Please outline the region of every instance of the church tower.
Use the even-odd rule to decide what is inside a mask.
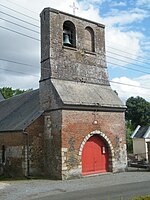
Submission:
[[[105,29],[104,25],[66,13],[50,8],[45,8],[41,14],[41,68],[40,95],[41,109],[44,110],[44,133],[45,165],[45,173],[51,177],[61,179],[65,179],[99,173],[121,171],[125,170],[126,164],[126,148],[125,125],[125,121],[124,117],[125,107],[110,86],[108,78],[105,54]]]

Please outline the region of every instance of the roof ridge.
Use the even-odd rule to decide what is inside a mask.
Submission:
[[[18,94],[6,99],[4,97],[4,101],[8,101],[19,97],[25,95],[26,95],[33,92],[40,90],[38,89],[34,89],[36,90],[26,91],[20,94]]]

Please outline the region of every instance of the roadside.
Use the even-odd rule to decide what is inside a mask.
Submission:
[[[123,184],[150,181],[150,172],[143,170],[139,169],[138,171],[134,169],[129,169],[129,171],[127,172],[112,174],[114,173],[103,174],[95,176],[78,179],[64,181],[48,180],[32,180],[10,181],[0,181],[0,199],[7,200],[29,200],[39,197],[37,198],[43,197],[47,195],[53,195],[62,193],[67,192],[78,191],[83,190],[87,190],[92,188],[110,186]]]

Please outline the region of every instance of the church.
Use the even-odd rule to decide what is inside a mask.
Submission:
[[[39,83],[39,89],[24,93],[6,100],[0,95],[0,175],[4,175],[13,177],[22,176],[44,176],[48,178],[58,179],[62,180],[110,172],[120,172],[125,170],[127,165],[126,144],[125,117],[124,119],[125,107],[115,92],[111,89],[107,74],[107,70],[105,50],[105,25],[85,19],[51,8],[45,8],[41,13],[41,77]]]

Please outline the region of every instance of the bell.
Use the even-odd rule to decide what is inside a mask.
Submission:
[[[69,35],[68,34],[64,34],[63,39],[63,44],[66,46],[72,46],[72,45],[69,39]]]

